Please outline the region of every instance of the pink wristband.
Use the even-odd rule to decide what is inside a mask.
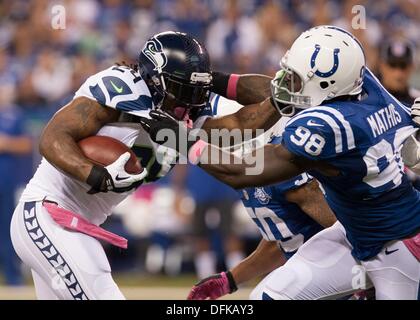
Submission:
[[[228,82],[227,93],[227,98],[232,99],[232,100],[236,99],[237,93],[237,84],[240,76],[237,74],[231,74]]]
[[[207,146],[208,144],[202,140],[198,140],[190,149],[188,153],[188,159],[190,163],[196,165],[200,162],[200,158],[204,150]]]

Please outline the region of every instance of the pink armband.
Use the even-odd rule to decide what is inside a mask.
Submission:
[[[237,74],[231,74],[228,82],[227,93],[227,98],[234,100],[236,99],[237,93],[237,84],[240,76]]]
[[[207,146],[208,144],[202,140],[198,140],[190,149],[188,153],[188,159],[190,163],[196,165],[200,162],[200,158],[204,150]]]

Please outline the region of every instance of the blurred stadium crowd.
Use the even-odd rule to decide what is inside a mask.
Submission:
[[[214,69],[240,73],[256,72],[272,75],[278,67],[279,58],[302,31],[314,25],[333,24],[350,30],[355,13],[352,9],[356,5],[364,6],[366,14],[366,28],[351,30],[364,44],[369,66],[383,78],[390,77],[389,90],[405,90],[409,79],[414,87],[420,85],[420,75],[415,66],[420,50],[414,44],[420,44],[420,2],[416,0],[355,1],[321,0],[308,1],[290,0],[60,0],[0,1],[0,174],[1,260],[8,284],[17,284],[21,282],[17,265],[9,260],[13,252],[4,245],[8,240],[8,224],[14,205],[15,191],[26,182],[39,162],[36,141],[44,124],[56,110],[67,103],[84,80],[90,75],[118,61],[135,62],[142,45],[150,35],[167,29],[188,32],[203,42],[209,51]],[[258,242],[258,233],[238,204],[236,192],[221,184],[196,168],[180,168],[163,181],[144,187],[119,207],[114,218],[104,226],[130,239],[130,249],[124,253],[108,250],[114,269],[132,269],[173,274],[196,270],[199,277],[213,273],[225,263],[227,267],[235,264]],[[61,5],[66,9],[65,29],[53,29],[51,25],[53,5]],[[18,138],[28,136],[33,140],[31,148],[12,149],[10,145],[18,145],[18,141],[7,139],[12,136]],[[396,48],[390,39],[405,39]],[[393,81],[402,87],[393,89]]]

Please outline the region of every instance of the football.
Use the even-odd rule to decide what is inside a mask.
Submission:
[[[98,165],[106,166],[112,163],[118,159],[122,154],[126,152],[130,152],[131,156],[129,160],[125,165],[125,169],[128,173],[135,174],[141,173],[143,170],[134,152],[129,148],[125,144],[118,140],[110,137],[104,136],[93,136],[82,139],[78,143],[78,144],[83,153],[89,160]]]

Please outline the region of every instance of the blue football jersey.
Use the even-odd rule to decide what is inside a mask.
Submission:
[[[309,108],[298,114],[289,121],[283,134],[283,145],[291,152],[299,156],[313,160],[326,162],[339,170],[339,175],[334,177],[327,176],[316,170],[308,172],[321,182],[326,192],[326,199],[340,221],[346,229],[347,237],[353,247],[353,255],[360,260],[368,259],[379,253],[385,243],[392,240],[402,239],[418,231],[420,227],[420,194],[412,186],[404,172],[404,167],[400,152],[403,142],[417,130],[410,117],[409,109],[400,103],[386,91],[373,74],[368,69],[364,75],[363,95],[360,100],[348,101],[328,101],[322,106]]]
[[[287,258],[291,257],[304,242],[324,228],[306,214],[297,204],[287,201],[285,197],[285,193],[290,190],[297,188],[311,181],[311,177],[305,173],[296,177],[281,183],[272,186],[248,188],[239,191],[241,199],[251,218],[258,227],[264,239],[268,241],[277,241],[284,252]],[[275,137],[270,143],[280,143],[282,137]]]

